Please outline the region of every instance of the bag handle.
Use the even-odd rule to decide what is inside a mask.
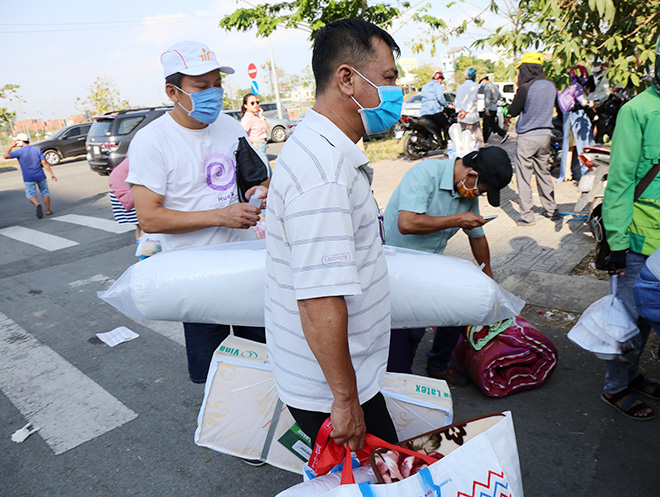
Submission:
[[[329,436],[332,430],[332,424],[329,416],[322,425],[319,431],[312,454],[308,463],[309,467],[316,471],[317,466],[323,453],[328,453],[335,465],[343,462],[341,484],[349,484],[354,483],[351,452],[347,442],[343,448],[334,442]],[[372,452],[379,448],[385,448],[411,456],[419,458],[429,465],[438,461],[437,458],[403,447],[392,444],[375,436],[370,434],[366,434],[365,441],[365,446],[357,451],[356,454],[362,465],[366,464]]]

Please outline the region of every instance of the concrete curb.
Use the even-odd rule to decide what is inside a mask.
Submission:
[[[581,313],[591,304],[609,293],[609,282],[583,276],[572,276],[561,274],[538,271],[507,266],[494,269],[494,276],[496,280],[502,287],[533,305],[554,308],[570,312]]]

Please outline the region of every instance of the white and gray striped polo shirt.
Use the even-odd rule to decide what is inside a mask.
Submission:
[[[371,191],[373,172],[366,157],[347,136],[328,119],[310,109],[279,154],[269,189],[266,220],[267,232],[267,274],[265,304],[265,320],[269,359],[272,365],[280,397],[287,404],[303,410],[330,412],[333,397],[320,367],[304,338],[297,304],[298,300],[331,296],[345,296],[348,310],[348,332],[349,344],[361,404],[369,400],[380,390],[380,380],[385,371],[388,354],[390,327],[390,297],[387,267],[380,237],[376,203]]]

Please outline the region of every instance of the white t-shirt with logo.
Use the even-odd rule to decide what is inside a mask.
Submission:
[[[235,152],[239,136],[247,136],[239,122],[227,115],[221,113],[216,122],[201,130],[185,128],[179,124],[167,113],[136,133],[129,147],[129,173],[125,183],[141,185],[164,197],[163,207],[179,211],[190,212],[224,208],[239,201],[236,180]],[[152,234],[160,240],[163,251],[222,243],[255,239],[254,231],[250,229],[236,229],[224,227],[212,227],[188,233],[174,234]]]

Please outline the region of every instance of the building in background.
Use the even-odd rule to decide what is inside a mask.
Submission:
[[[457,59],[463,56],[470,56],[471,52],[468,48],[464,46],[454,47],[450,49],[444,54],[441,55],[441,60],[443,69],[443,73],[446,81],[453,81],[454,76],[455,72],[455,63]]]

